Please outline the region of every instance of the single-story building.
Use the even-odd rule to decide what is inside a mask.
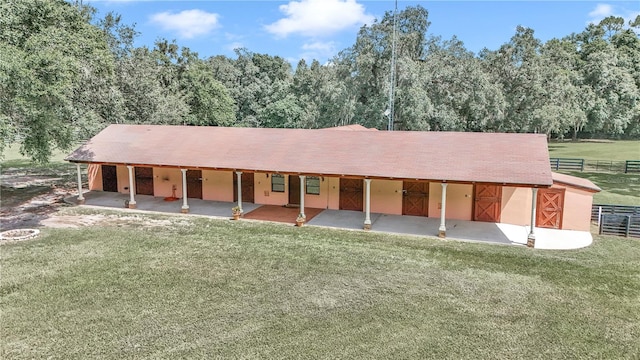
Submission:
[[[129,207],[136,208],[136,194],[183,199],[182,212],[189,212],[188,198],[235,202],[241,207],[243,202],[270,205],[296,205],[304,217],[304,207],[362,211],[364,228],[371,227],[370,212],[440,218],[439,236],[446,236],[446,219],[453,219],[527,225],[534,222],[536,227],[589,231],[592,196],[601,189],[588,180],[551,172],[546,138],[543,134],[375,131],[357,125],[327,129],[291,129],[134,125],[111,125],[74,151],[65,159],[78,165],[79,201],[83,200],[80,178],[80,164],[88,164],[89,190],[129,193]],[[533,241],[535,234],[533,226],[529,236]]]

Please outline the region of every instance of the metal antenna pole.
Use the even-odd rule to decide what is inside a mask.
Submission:
[[[393,131],[394,127],[394,99],[395,77],[395,69],[396,47],[396,26],[397,4],[397,0],[395,0],[395,5],[393,17],[392,51],[391,55],[390,76],[389,102],[388,109],[389,112],[388,117],[388,131]]]

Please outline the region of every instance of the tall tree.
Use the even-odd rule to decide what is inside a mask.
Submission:
[[[106,106],[81,95],[86,86],[103,95],[108,93],[113,75],[114,61],[102,32],[89,22],[93,13],[89,7],[78,8],[62,0],[16,0],[0,4],[0,46],[3,54],[9,54],[0,58],[0,98],[10,103],[0,107],[2,143],[1,148],[16,138],[21,139],[21,152],[36,161],[46,162],[55,148],[68,149],[74,142],[99,128],[108,114]]]

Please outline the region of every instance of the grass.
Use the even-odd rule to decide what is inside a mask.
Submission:
[[[94,226],[75,229],[45,229],[38,239],[1,246],[3,262],[0,295],[2,310],[0,337],[2,358],[206,358],[441,358],[464,359],[571,358],[634,358],[640,351],[640,241],[598,235],[590,248],[572,251],[541,251],[518,247],[489,245],[316,228],[155,215],[153,219],[167,219],[173,225],[150,227],[139,221],[113,221],[111,226]],[[91,214],[95,210],[70,208],[65,212]]]
[[[550,157],[577,158],[581,158],[587,160],[611,160],[615,161],[634,160],[640,160],[640,141],[622,141],[600,142],[589,142],[585,141],[581,142],[552,142],[548,144]]]
[[[601,192],[594,194],[593,204],[606,204],[631,205],[640,206],[640,174],[619,174],[598,172],[561,171],[563,172],[575,176],[589,179],[601,188]]]

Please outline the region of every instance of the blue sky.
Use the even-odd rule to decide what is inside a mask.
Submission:
[[[381,18],[385,11],[393,11],[394,1],[335,0],[255,1],[237,0],[233,1],[209,0],[185,1],[157,0],[84,0],[83,2],[97,8],[99,17],[111,11],[121,14],[124,23],[133,24],[141,34],[136,42],[137,46],[146,45],[151,47],[157,38],[175,39],[180,46],[185,46],[205,57],[216,55],[234,56],[233,48],[244,47],[253,52],[282,56],[294,64],[300,59],[317,59],[324,63],[341,50],[354,44],[359,27]],[[455,35],[464,42],[466,48],[476,53],[485,47],[494,50],[514,36],[516,25],[534,28],[536,37],[544,41],[582,31],[589,22],[596,22],[609,15],[621,16],[628,20],[640,14],[640,1],[398,1],[398,10],[419,4],[428,10],[431,23],[429,34],[448,39]]]

